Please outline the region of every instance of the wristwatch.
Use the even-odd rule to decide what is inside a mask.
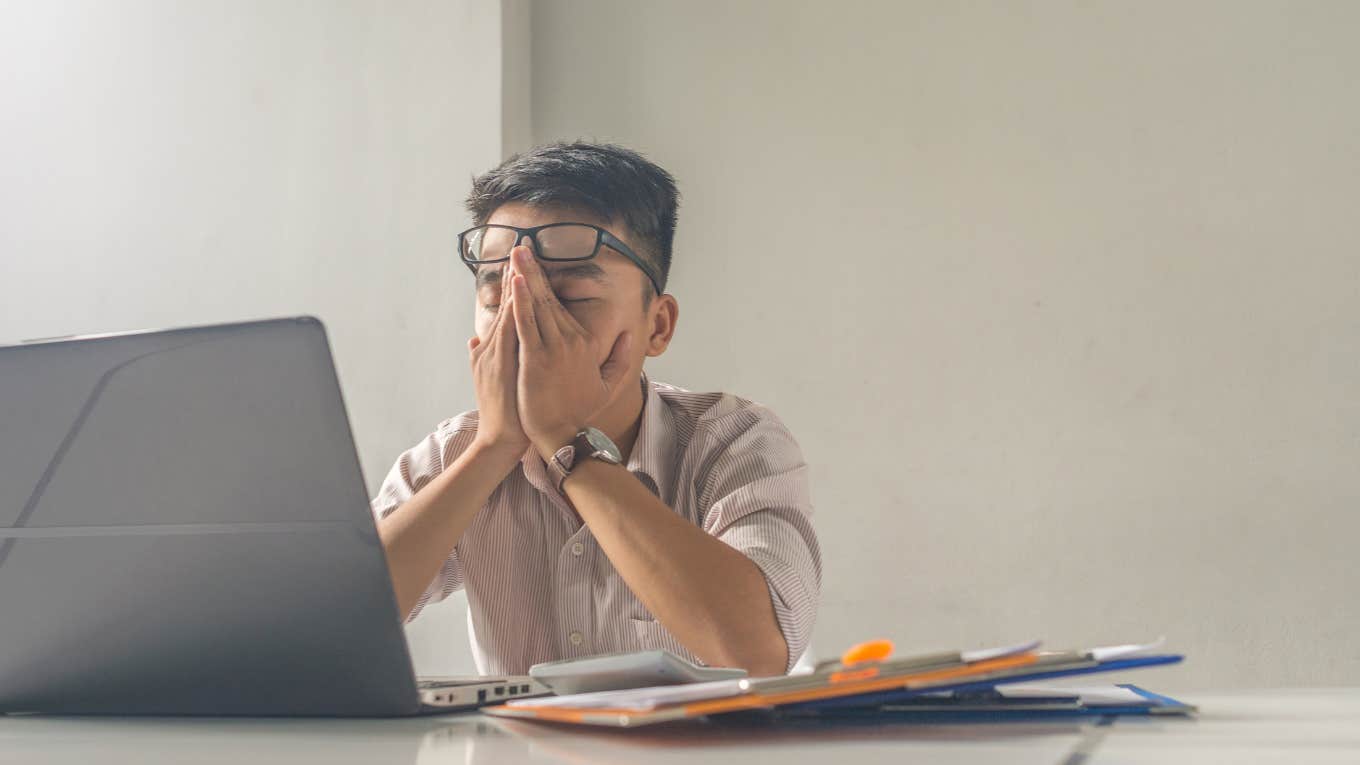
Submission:
[[[562,447],[554,453],[548,464],[549,469],[555,478],[555,487],[561,494],[563,482],[580,460],[580,455],[595,458],[611,464],[622,464],[622,457],[620,451],[610,438],[597,428],[587,427],[575,435],[571,443]]]

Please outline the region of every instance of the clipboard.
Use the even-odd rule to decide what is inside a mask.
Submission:
[[[1198,711],[1195,706],[1164,695],[1153,693],[1133,684],[1117,684],[1108,688],[1125,690],[1130,698],[1113,701],[1090,700],[1082,690],[1065,696],[1063,688],[1055,688],[1051,695],[1008,697],[994,687],[989,691],[934,694],[901,699],[891,703],[826,707],[810,704],[776,708],[764,713],[772,720],[794,722],[806,721],[937,722],[975,722],[1036,721],[1084,717],[1137,716],[1194,716]]]
[[[1171,654],[1155,654],[1103,660],[1074,661],[1070,660],[1032,664],[1017,671],[995,672],[987,676],[936,685],[931,687],[899,688],[851,697],[828,698],[790,706],[789,709],[827,709],[841,707],[884,705],[917,697],[926,693],[979,691],[1008,683],[1031,682],[1056,678],[1174,664],[1182,661],[1184,656]]]

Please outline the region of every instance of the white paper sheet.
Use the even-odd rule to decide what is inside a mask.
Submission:
[[[1149,700],[1131,690],[1115,685],[1081,686],[1068,686],[1037,684],[1011,684],[996,687],[998,691],[1007,698],[1045,698],[1078,696],[1082,704],[1091,705],[1147,705]]]
[[[968,663],[1005,657],[1037,649],[1042,641],[1035,640],[1030,642],[993,648],[962,651],[960,655],[963,661]]]
[[[1104,661],[1126,657],[1154,650],[1161,647],[1166,641],[1166,636],[1161,636],[1155,641],[1143,645],[1129,644],[1094,648],[1090,650],[1091,657],[1098,661]]]
[[[509,701],[506,705],[516,708],[604,708],[646,711],[660,706],[708,699],[729,697],[744,693],[741,685],[744,679],[732,679],[706,682],[567,695]]]

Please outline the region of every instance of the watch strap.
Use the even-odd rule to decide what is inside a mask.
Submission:
[[[562,447],[554,454],[548,466],[554,477],[554,486],[558,493],[562,493],[562,486],[565,480],[584,456],[592,456],[594,449],[586,436],[586,432],[582,430],[576,434],[572,442]]]

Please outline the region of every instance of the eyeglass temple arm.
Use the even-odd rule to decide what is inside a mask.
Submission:
[[[663,293],[657,279],[654,275],[650,266],[632,252],[630,248],[608,231],[603,229],[599,229],[602,242],[629,258],[632,262],[640,268],[648,278],[659,297]]]

